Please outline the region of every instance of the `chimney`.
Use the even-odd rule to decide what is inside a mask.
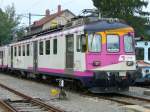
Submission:
[[[58,5],[58,13],[62,12],[61,11],[61,5]]]
[[[51,15],[50,14],[50,13],[49,9],[46,9],[45,14],[47,16]]]

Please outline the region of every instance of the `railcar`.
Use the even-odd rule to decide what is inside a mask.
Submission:
[[[136,85],[138,83],[142,83],[140,84],[148,83],[145,81],[149,80],[150,68],[150,42],[148,41],[137,41],[136,44],[136,52],[137,66],[138,70],[137,68],[139,74],[135,73],[137,74],[133,74],[135,75],[139,75],[137,76],[136,77],[135,81]],[[150,84],[150,81],[148,81],[149,82]]]
[[[139,41],[137,42],[136,43],[136,52],[137,66],[141,68],[141,71],[144,77],[146,74],[146,73],[150,73],[150,42],[148,41]]]
[[[0,49],[0,69],[3,70],[7,70],[8,66],[8,46],[7,45],[5,46],[1,46]]]
[[[44,31],[27,36],[31,38],[28,39],[12,43],[7,46],[9,52],[7,56],[8,63],[7,65],[9,70],[20,71],[28,76],[33,76],[35,77],[40,76],[44,78],[52,77],[73,80],[79,86],[85,87],[92,92],[97,93],[113,92],[124,91],[128,90],[129,84],[129,78],[127,75],[127,71],[131,71],[136,69],[135,52],[134,44],[133,40],[134,36],[134,31],[132,27],[123,22],[119,21],[112,21],[105,19],[95,21],[91,21],[83,19],[75,20],[69,25],[64,26],[56,29]]]

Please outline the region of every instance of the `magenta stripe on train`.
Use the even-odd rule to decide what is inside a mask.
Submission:
[[[38,68],[37,71],[39,72],[52,73],[57,73],[64,74],[65,72],[65,70],[63,69],[58,69],[44,68]],[[78,71],[74,71],[73,75],[78,76],[93,76],[93,72],[91,71],[83,71],[85,72]],[[33,67],[28,67],[29,70],[33,70]]]

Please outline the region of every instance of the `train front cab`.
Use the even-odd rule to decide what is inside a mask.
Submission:
[[[128,90],[130,82],[130,78],[127,73],[127,71],[131,71],[136,69],[136,66],[135,57],[133,37],[134,37],[133,29],[131,28],[120,28],[122,29],[110,30],[109,30],[102,32],[91,33],[91,32],[87,34],[88,45],[88,51],[86,54],[86,67],[87,71],[92,71],[93,73],[93,77],[89,84],[91,86],[89,90],[95,93],[112,92],[124,91]]]

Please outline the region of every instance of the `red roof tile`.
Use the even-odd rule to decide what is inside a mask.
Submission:
[[[39,20],[34,22],[34,25],[33,23],[32,28],[35,27],[40,27],[41,26],[49,21],[50,21],[57,17],[61,15],[65,10],[58,13],[55,13],[48,16],[46,16]]]

